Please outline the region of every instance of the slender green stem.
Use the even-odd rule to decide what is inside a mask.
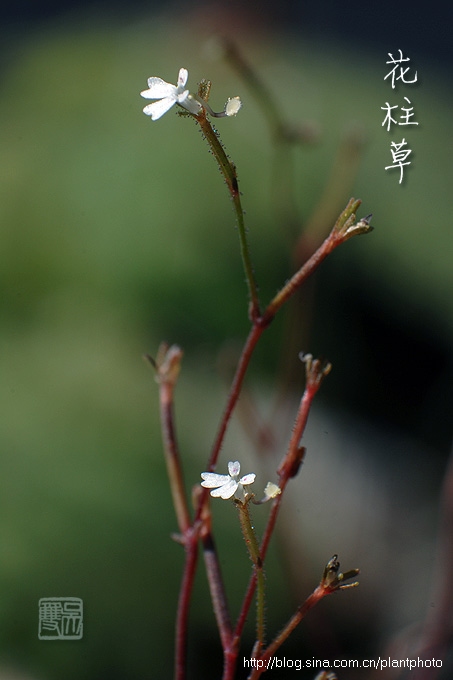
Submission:
[[[249,291],[250,305],[250,317],[254,319],[260,316],[257,286],[253,269],[245,225],[244,217],[244,213],[242,208],[235,165],[229,160],[221,143],[217,133],[211,125],[203,109],[200,114],[195,117],[201,128],[206,139],[217,162],[227,185],[234,204],[239,234],[242,259]]]
[[[262,559],[260,555],[260,549],[256,535],[252,525],[249,509],[249,503],[237,501],[236,506],[239,512],[240,523],[246,545],[251,559],[254,565],[257,585],[257,609],[256,632],[257,637],[256,646],[254,651],[255,655],[259,653],[264,643],[265,625],[265,580]]]

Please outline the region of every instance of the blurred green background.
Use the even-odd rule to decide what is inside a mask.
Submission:
[[[162,338],[182,345],[186,355],[177,397],[178,426],[189,488],[200,480],[226,390],[215,365],[223,344],[243,338],[248,330],[245,290],[234,217],[225,186],[193,121],[177,117],[173,110],[155,123],[142,114],[141,91],[152,74],[174,83],[180,66],[188,68],[191,88],[204,76],[213,80],[211,105],[219,111],[229,96],[240,95],[245,105],[236,119],[219,120],[217,129],[238,171],[262,301],[266,301],[289,275],[288,238],[275,216],[271,190],[273,154],[265,118],[245,86],[212,47],[213,22],[198,11],[177,11],[127,18],[80,13],[11,35],[4,45],[0,95],[1,345],[1,460],[0,661],[39,680],[171,678],[174,617],[182,563],[182,549],[169,538],[176,527],[161,450],[156,384],[141,357],[145,351],[154,355]],[[407,444],[395,446],[402,458],[388,475],[411,479],[411,468],[420,464],[425,483],[415,489],[426,496],[426,534],[433,539],[436,501],[451,434],[453,303],[451,204],[451,86],[436,62],[410,53],[420,81],[408,90],[392,91],[385,81],[387,51],[365,48],[363,43],[333,43],[285,34],[227,13],[223,26],[271,90],[288,121],[315,121],[321,131],[318,142],[294,151],[297,208],[306,221],[318,203],[346,131],[357,130],[365,140],[356,178],[339,203],[338,212],[352,195],[363,199],[363,215],[373,212],[374,234],[350,241],[323,265],[317,283],[311,345],[302,349],[327,356],[335,366],[320,400],[339,420],[355,418],[382,433],[397,432],[397,441],[412,441],[420,455],[407,462]],[[78,596],[85,601],[85,634],[82,642],[40,642],[37,635],[38,599],[49,596]],[[194,677],[216,677],[222,664],[203,573],[197,584],[190,642]],[[414,152],[402,186],[397,172],[386,172],[393,136],[382,128],[384,102],[398,103],[409,95],[420,126],[403,132]],[[221,530],[220,546],[235,608],[251,568],[240,543],[234,513],[227,507],[214,508]],[[351,632],[329,648],[375,653],[381,643],[372,617],[373,586],[356,592]],[[277,630],[294,607],[286,585],[286,548],[273,552],[268,573],[270,630]],[[277,321],[251,369],[263,403],[273,388],[283,326]],[[424,590],[411,610],[397,600],[398,581],[392,585],[383,624],[389,632],[411,622],[399,609],[422,619]],[[368,531],[344,558],[349,569],[386,538]],[[238,433],[226,447],[221,463],[250,455]],[[335,597],[330,610],[334,632],[348,603]],[[419,496],[395,505],[396,516],[409,515]],[[385,487],[385,447],[375,444]],[[305,640],[307,651],[316,647],[316,626]],[[426,555],[424,582],[430,578],[431,555]],[[313,585],[322,569],[317,551]],[[362,640],[357,631],[368,621]]]

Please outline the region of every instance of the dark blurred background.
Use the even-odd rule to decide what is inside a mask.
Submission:
[[[21,0],[2,4],[2,22],[4,29],[9,30],[15,26],[21,29],[28,25],[41,25],[56,18],[64,19],[73,11],[94,10],[108,21],[111,16],[158,11],[167,8],[182,11],[189,6],[201,8],[209,14],[227,10],[230,16],[248,14],[257,23],[266,22],[270,25],[302,35],[306,32],[318,37],[356,43],[364,49],[386,45],[392,46],[402,38],[406,49],[416,49],[418,54],[444,62],[451,62],[452,48],[448,33],[451,17],[451,4],[445,1],[428,4],[424,2],[368,3],[366,7],[358,0],[345,3],[323,0],[317,3],[306,2],[302,0],[284,0],[278,4],[270,1],[258,2],[254,0],[245,3],[234,0],[228,2],[170,3],[160,0],[133,0],[127,3],[127,13],[122,0],[69,0],[63,3],[56,0],[42,1]]]
[[[363,198],[363,215],[373,213],[374,233],[348,242],[325,262],[295,312],[302,310],[296,348],[329,357],[334,367],[321,392],[306,433],[307,460],[288,498],[268,568],[270,636],[316,584],[325,562],[337,551],[343,568],[362,567],[361,588],[324,602],[281,652],[292,658],[379,656],[391,642],[420,626],[432,606],[439,496],[451,444],[453,297],[451,206],[451,7],[445,4],[275,3],[96,3],[19,2],[2,5],[0,144],[1,298],[0,302],[1,444],[0,678],[128,680],[171,677],[174,620],[183,552],[169,537],[176,527],[161,452],[156,384],[140,355],[155,352],[161,339],[179,343],[186,352],[177,398],[178,427],[189,488],[200,479],[226,395],[221,366],[247,332],[246,297],[234,219],[223,183],[194,125],[171,112],[155,123],[143,115],[140,94],[152,74],[174,83],[180,66],[188,67],[191,88],[204,76],[213,79],[212,106],[220,110],[228,96],[240,95],[245,105],[236,119],[219,120],[218,131],[238,169],[262,301],[268,300],[292,271],[290,248],[298,235],[285,224],[282,194],[273,190],[280,169],[263,113],[237,72],[220,56],[213,35],[232,39],[276,99],[285,119],[320,132],[312,141],[289,152],[283,170],[294,164],[295,210],[302,224],[313,228],[311,244],[322,238],[351,195]],[[272,453],[257,452],[238,423],[227,440],[220,465],[238,457],[265,482],[274,474],[290,433],[301,380],[301,365],[291,364],[282,407],[273,411],[273,397],[287,343],[285,314],[269,330],[251,368],[250,393],[274,432]],[[190,678],[219,677],[222,661],[202,567],[194,601]],[[38,599],[50,596],[81,596],[86,610],[83,641],[45,642],[38,640]],[[235,612],[250,570],[232,508],[219,502],[214,508],[219,547]],[[385,78],[387,54],[402,49],[418,73],[418,84],[392,91]],[[420,126],[388,133],[382,127],[384,102],[399,103],[404,95],[411,99]],[[397,173],[383,170],[390,161],[389,144],[398,135],[408,137],[414,154],[400,186]],[[248,654],[254,627],[250,624],[243,654]]]

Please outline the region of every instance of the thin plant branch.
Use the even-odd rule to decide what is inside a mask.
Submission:
[[[200,537],[202,545],[206,571],[211,595],[211,599],[223,649],[227,650],[231,647],[232,635],[232,628],[231,621],[227,599],[217,551],[212,531],[212,518],[210,508],[209,499],[207,498],[203,506],[203,510],[201,520]],[[201,494],[201,487],[197,487],[197,493]]]
[[[235,504],[237,508],[239,515],[241,527],[249,555],[254,565],[254,573],[257,586],[257,605],[256,628],[256,646],[255,644],[256,653],[259,653],[264,643],[265,627],[264,617],[265,615],[265,581],[263,565],[263,561],[260,554],[260,550],[256,535],[253,527],[250,515],[248,502],[243,503],[237,500]]]
[[[249,675],[248,680],[255,680],[261,676],[263,672],[269,669],[271,660],[275,653],[305,617],[312,608],[326,596],[340,590],[356,587],[359,582],[345,583],[358,576],[359,570],[355,569],[349,571],[344,574],[339,571],[340,565],[336,554],[329,561],[326,566],[320,583],[302,605],[299,606],[295,613],[289,620],[282,630],[273,641],[259,657],[255,661],[259,662]]]
[[[187,672],[187,646],[188,624],[189,613],[198,557],[198,540],[189,540],[190,529],[186,534],[185,549],[185,561],[179,595],[176,623],[175,646],[175,680],[185,680]]]
[[[181,459],[177,441],[174,419],[174,391],[180,370],[180,366],[183,352],[176,344],[170,347],[165,343],[161,343],[156,360],[145,354],[145,358],[153,366],[156,372],[156,381],[159,385],[160,418],[165,458],[172,496],[180,533],[184,535],[191,527],[191,521],[184,483]]]
[[[323,378],[329,373],[331,368],[331,364],[323,364],[318,360],[313,361],[311,355],[303,357],[306,367],[307,383],[299,407],[294,424],[292,436],[288,446],[287,452],[278,470],[280,493],[273,501],[271,509],[263,536],[260,548],[261,561],[264,562],[280,509],[284,490],[290,478],[296,476],[305,453],[305,449],[299,445],[306,425],[313,400],[322,383]],[[237,621],[234,634],[236,638],[240,638],[253,597],[256,586],[256,575],[252,574],[243,602],[242,608]]]
[[[249,314],[251,319],[258,318],[260,314],[258,291],[253,268],[251,258],[244,218],[244,212],[242,207],[235,165],[229,160],[219,139],[218,135],[212,126],[203,108],[196,119],[205,137],[218,164],[220,170],[224,178],[231,196],[235,210],[240,242],[241,254],[249,292],[250,306]]]

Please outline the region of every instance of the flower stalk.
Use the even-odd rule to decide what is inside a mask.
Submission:
[[[196,117],[196,119],[208,143],[226,183],[233,202],[239,234],[241,255],[249,293],[249,315],[252,320],[258,318],[260,314],[260,310],[258,292],[245,225],[244,213],[241,202],[236,169],[235,165],[229,160],[215,130],[212,126],[203,109]]]
[[[242,532],[250,558],[254,565],[254,571],[257,587],[256,641],[254,653],[258,655],[264,643],[265,629],[265,581],[263,563],[258,542],[251,520],[248,502],[235,501],[235,504],[238,511]]]

